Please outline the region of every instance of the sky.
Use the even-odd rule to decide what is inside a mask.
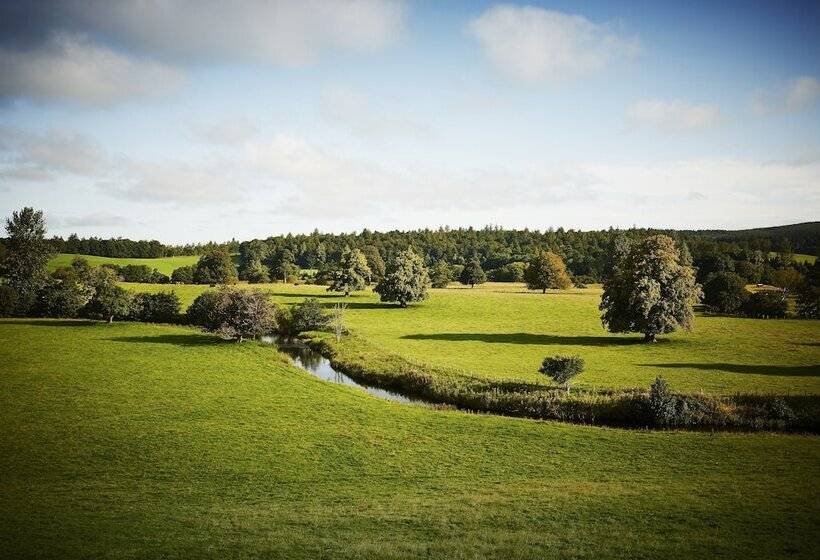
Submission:
[[[820,2],[602,2],[586,1],[503,3],[477,1],[311,0],[256,1],[166,0],[162,1],[64,0],[60,2],[0,2],[0,213],[30,206],[45,210],[49,234],[150,239],[178,243],[260,238],[289,232],[382,230],[496,225],[504,227],[599,229],[608,227],[717,228],[736,229],[812,221],[820,219]]]

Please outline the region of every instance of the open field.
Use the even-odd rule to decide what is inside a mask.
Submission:
[[[577,379],[577,385],[590,388],[647,387],[658,374],[667,378],[676,390],[726,394],[739,393],[820,394],[820,322],[801,320],[766,320],[698,315],[693,333],[681,332],[662,337],[657,344],[640,344],[640,335],[611,335],[600,326],[598,307],[601,291],[597,287],[544,294],[526,291],[522,285],[489,283],[473,289],[458,287],[432,291],[429,301],[403,309],[378,303],[378,296],[366,291],[349,297],[348,323],[351,329],[381,349],[424,363],[464,370],[492,378],[511,378],[547,383],[537,370],[545,354],[578,353],[586,360],[587,370]],[[259,286],[272,292],[275,302],[292,303],[315,296],[328,305],[345,299],[326,292],[323,286],[272,284]],[[175,290],[186,306],[207,287],[122,284],[136,291]]]
[[[648,432],[586,427],[436,410],[381,401],[358,390],[322,382],[286,364],[276,350],[255,343],[227,344],[183,327],[48,320],[2,320],[0,326],[0,454],[0,546],[7,557],[212,558],[286,557],[291,558],[401,558],[415,556],[470,558],[597,557],[684,558],[812,558],[819,546],[820,492],[816,483],[820,438],[799,436]]]
[[[61,266],[69,266],[74,258],[79,257],[86,259],[93,266],[99,266],[105,264],[112,264],[121,266],[130,265],[143,265],[156,269],[160,272],[169,276],[177,268],[183,266],[194,265],[199,261],[199,256],[182,256],[155,258],[115,258],[87,255],[80,255],[60,253],[52,258],[48,264],[49,270],[53,270]]]

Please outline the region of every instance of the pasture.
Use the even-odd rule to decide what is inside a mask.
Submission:
[[[381,303],[373,292],[359,292],[347,298],[327,292],[323,286],[272,284],[256,286],[271,292],[273,300],[284,305],[298,302],[307,297],[316,297],[328,306],[339,300],[348,302],[347,320],[349,327],[379,350],[400,355],[416,362],[457,369],[495,379],[513,379],[548,383],[537,371],[543,356],[563,353],[578,354],[586,360],[587,370],[576,380],[577,386],[589,388],[647,387],[658,374],[664,376],[676,390],[717,394],[751,393],[764,394],[820,394],[820,322],[801,320],[762,320],[697,314],[694,331],[662,336],[656,344],[641,344],[639,335],[614,335],[604,331],[599,319],[600,288],[543,293],[527,291],[522,285],[488,283],[472,289],[453,284],[448,289],[432,290],[429,300],[406,309]],[[207,286],[122,284],[135,291],[176,290],[186,308]]]
[[[169,276],[177,268],[183,266],[194,265],[199,261],[199,256],[181,256],[154,258],[115,258],[90,255],[77,255],[73,254],[59,253],[52,258],[48,264],[48,269],[53,270],[59,267],[65,266],[69,266],[74,258],[79,257],[86,259],[93,266],[99,266],[105,264],[111,264],[120,266],[133,265],[144,265],[155,269],[164,274]]]
[[[279,352],[257,343],[229,344],[185,327],[30,319],[0,321],[0,362],[6,364],[0,377],[0,542],[6,557],[209,558],[404,558],[421,556],[463,558],[633,557],[648,558],[812,558],[820,544],[816,528],[820,513],[820,495],[816,481],[820,438],[790,435],[630,431],[470,414],[386,402],[355,389],[323,382],[287,364]]]

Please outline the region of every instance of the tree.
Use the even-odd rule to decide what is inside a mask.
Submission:
[[[95,292],[94,288],[86,282],[86,278],[79,276],[73,267],[66,267],[56,270],[43,286],[39,289],[34,309],[34,314],[41,317],[72,318],[78,316],[79,312],[91,299]]]
[[[342,254],[339,264],[333,272],[332,279],[328,291],[343,292],[345,296],[349,296],[350,292],[364,289],[367,284],[367,280],[372,274],[368,265],[365,257],[361,250],[345,248]]]
[[[134,301],[132,307],[132,318],[137,321],[159,323],[172,323],[177,321],[181,305],[179,298],[175,292],[148,293],[137,293],[134,297]]]
[[[371,272],[370,276],[367,278],[368,284],[379,281],[384,277],[386,270],[386,265],[380,253],[376,247],[372,245],[367,245],[361,250],[365,256],[369,269]]]
[[[719,272],[711,275],[703,286],[704,300],[705,305],[712,311],[729,314],[739,311],[750,294],[746,289],[744,279],[734,272]]]
[[[295,258],[292,251],[286,248],[280,253],[276,259],[272,270],[274,275],[282,280],[282,282],[287,282],[289,278],[291,278],[297,275],[299,270],[298,266],[295,263]]]
[[[431,280],[431,284],[433,288],[446,288],[453,278],[452,275],[452,271],[449,265],[443,260],[438,260],[429,271],[429,276]]]
[[[224,286],[214,292],[206,292],[200,295],[188,309],[188,317],[196,324],[202,326],[205,331],[212,332],[225,339],[231,339],[241,342],[246,338],[254,338],[272,332],[275,326],[276,309],[268,300],[268,295],[260,291],[239,289]]]
[[[544,359],[539,372],[547,375],[557,383],[566,387],[567,394],[570,392],[570,381],[584,370],[584,361],[579,355],[557,355],[555,356],[549,356]]]
[[[499,268],[491,272],[490,276],[493,281],[500,282],[521,282],[525,280],[525,273],[527,266],[527,264],[523,262],[512,262],[506,264]]]
[[[572,286],[572,282],[567,272],[566,267],[561,257],[552,252],[548,252],[538,251],[530,262],[525,272],[525,279],[528,289],[535,290],[541,289],[543,294],[548,289],[566,289]]]
[[[122,319],[127,319],[132,313],[133,297],[131,293],[125,290],[117,284],[117,275],[111,270],[104,267],[97,267],[94,271],[91,281],[95,293],[86,306],[85,311],[88,316],[105,319],[111,324],[115,318]]]
[[[16,292],[16,314],[26,315],[34,303],[38,291],[47,281],[46,265],[51,255],[51,249],[45,238],[46,229],[42,211],[36,211],[28,206],[21,210],[13,212],[12,217],[6,220],[7,238],[4,243],[6,251],[4,267],[8,285]]]
[[[171,278],[171,282],[181,284],[193,284],[196,267],[192,265],[187,266],[183,266],[176,269],[172,272]]]
[[[299,304],[295,305],[286,313],[282,308],[277,317],[279,332],[286,335],[297,335],[302,332],[323,330],[330,324],[332,317],[326,311],[316,298],[307,298]]]
[[[464,285],[468,285],[472,288],[477,284],[481,284],[486,282],[486,275],[483,270],[478,259],[473,259],[464,266],[459,277],[459,281]]]
[[[601,304],[602,323],[611,332],[643,332],[645,342],[654,342],[657,335],[672,332],[679,328],[691,330],[694,316],[692,306],[699,301],[702,294],[701,288],[695,281],[695,270],[691,267],[681,265],[679,252],[672,238],[665,235],[654,235],[646,238],[629,249],[628,255],[616,265],[611,276],[605,280]]]
[[[198,260],[194,274],[194,279],[195,283],[212,285],[221,284],[232,284],[237,282],[237,273],[230,254],[226,250],[217,248],[207,252]]]
[[[411,248],[397,254],[386,269],[385,276],[375,287],[375,291],[380,294],[381,302],[398,302],[401,308],[407,307],[407,303],[422,301],[428,297],[427,291],[431,283],[427,270],[421,258]]]
[[[774,271],[771,278],[771,284],[793,294],[798,292],[804,289],[806,285],[806,279],[801,273],[793,268],[789,267]]]
[[[245,271],[245,277],[249,283],[255,284],[256,283],[265,283],[270,282],[270,277],[268,269],[264,266],[260,260],[256,260],[248,265]]]
[[[760,318],[781,318],[785,317],[788,309],[788,305],[785,291],[778,289],[767,289],[752,293],[743,306],[743,313],[751,317]]]
[[[806,319],[820,319],[820,288],[816,286],[804,288],[799,294],[796,301],[796,312],[799,317]]]

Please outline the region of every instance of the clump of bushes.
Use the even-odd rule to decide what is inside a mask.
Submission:
[[[750,317],[761,318],[783,318],[787,315],[788,305],[785,291],[781,290],[762,290],[750,295],[743,306],[743,310],[744,314]]]
[[[188,310],[187,315],[191,323],[202,327],[205,331],[214,333],[223,338],[241,342],[247,338],[255,338],[274,331],[276,324],[276,307],[268,301],[268,294],[254,290],[244,290],[227,287],[214,291],[206,292],[197,297]]]
[[[316,298],[308,298],[289,309],[281,308],[277,309],[277,328],[281,335],[294,336],[302,332],[323,330],[329,325],[332,318],[326,311]]]
[[[187,266],[183,266],[178,268],[173,271],[170,279],[172,283],[183,284],[193,284],[194,280],[195,266],[191,265]]]
[[[141,293],[135,294],[132,306],[131,319],[137,321],[159,323],[170,323],[178,321],[181,306],[179,298],[175,292],[164,292],[160,293]]]
[[[570,384],[571,380],[582,372],[585,366],[584,361],[579,355],[557,355],[555,356],[549,356],[545,358],[539,371],[549,376],[552,380],[560,385],[565,386],[567,393],[570,393]]]

